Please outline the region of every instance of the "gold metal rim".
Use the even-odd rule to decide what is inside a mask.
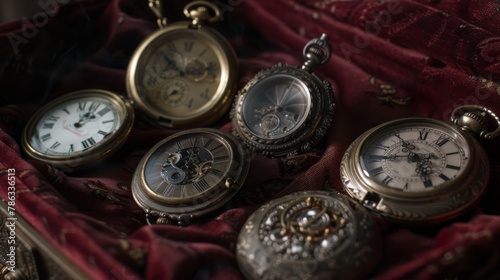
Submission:
[[[213,122],[224,114],[229,109],[236,86],[235,79],[237,75],[237,61],[235,52],[224,37],[208,27],[204,26],[195,30],[189,28],[189,22],[177,22],[155,32],[145,39],[135,51],[128,66],[126,79],[128,96],[136,103],[138,108],[147,120],[153,124],[158,126],[174,128],[200,126]],[[200,41],[205,41],[215,53],[220,62],[222,74],[217,91],[210,101],[202,107],[185,115],[172,114],[157,109],[153,107],[146,101],[142,98],[141,87],[136,81],[136,77],[141,70],[138,67],[148,56],[151,50],[162,44],[165,39],[171,36],[180,36],[175,33],[182,35],[189,34],[189,36],[199,36]],[[169,120],[163,123],[162,120]]]
[[[98,160],[103,159],[109,156],[123,145],[127,138],[132,128],[135,116],[134,111],[130,103],[125,100],[122,96],[109,91],[97,89],[86,89],[72,92],[55,99],[44,105],[31,117],[23,131],[21,142],[22,147],[24,152],[31,157],[46,162],[55,166],[61,167],[80,168],[92,164]],[[55,106],[70,100],[94,96],[105,99],[116,106],[122,120],[121,126],[117,128],[111,136],[94,147],[88,149],[74,154],[70,156],[64,155],[47,155],[36,150],[31,144],[30,138],[34,131],[40,117],[41,117]]]

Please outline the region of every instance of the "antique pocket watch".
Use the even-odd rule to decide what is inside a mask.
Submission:
[[[146,154],[140,162],[134,174],[132,181],[132,194],[137,203],[146,213],[146,219],[149,224],[175,224],[184,225],[189,224],[191,220],[207,214],[221,207],[233,197],[242,185],[249,169],[249,151],[233,136],[215,129],[204,128],[202,129],[191,129],[176,133],[158,143],[150,150]]]
[[[301,67],[285,65],[281,63],[260,72],[245,85],[239,92],[231,113],[234,134],[238,136],[246,145],[256,152],[271,156],[281,156],[298,154],[309,150],[317,144],[324,136],[331,123],[335,105],[333,89],[330,83],[313,72],[315,67],[327,63],[331,55],[331,49],[327,37],[324,33],[320,38],[314,39],[307,43],[303,51],[305,62]]]
[[[237,73],[237,61],[235,53],[225,38],[214,30],[202,24],[204,22],[214,22],[220,20],[220,12],[217,6],[211,2],[201,1],[194,1],[187,4],[184,10],[185,15],[192,20],[172,23],[167,25],[166,20],[163,16],[161,1],[157,0],[149,0],[150,6],[159,18],[158,23],[161,28],[149,36],[138,46],[131,59],[127,71],[127,90],[130,98],[135,101],[142,116],[153,125],[170,128],[182,128],[197,127],[212,123],[228,111],[231,105],[233,95],[235,90]]]
[[[321,191],[309,191],[296,193],[274,200],[263,206],[252,214],[245,223],[238,237],[236,256],[239,268],[247,279],[361,279],[367,276],[375,266],[381,255],[381,237],[378,228],[366,209],[354,200],[331,192]]]
[[[73,92],[53,100],[42,107],[31,117],[24,129],[21,140],[22,148],[28,156],[48,163],[54,166],[67,169],[75,169],[85,167],[96,163],[115,153],[125,142],[132,128],[134,120],[134,111],[130,103],[122,97],[112,92],[95,89],[90,89]]]
[[[427,118],[406,118],[388,122],[368,130],[352,143],[343,156],[340,169],[342,180],[348,194],[369,208],[377,211],[388,219],[401,224],[418,225],[434,224],[453,219],[471,209],[482,196],[487,186],[489,175],[489,162],[485,152],[472,134],[477,134],[482,138],[489,139],[500,135],[499,120],[495,114],[484,107],[467,105],[455,109],[452,114],[453,125]],[[492,122],[497,124],[493,133],[486,131]]]

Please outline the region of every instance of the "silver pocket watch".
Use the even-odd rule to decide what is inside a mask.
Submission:
[[[305,61],[302,66],[291,66],[280,63],[268,69],[262,70],[245,85],[238,93],[231,114],[233,131],[250,149],[262,154],[272,156],[282,156],[299,154],[310,150],[323,138],[331,123],[335,105],[334,93],[331,84],[314,72],[316,67],[327,63],[331,56],[331,49],[328,36],[324,34],[319,38],[309,41],[304,48],[303,53]]]
[[[332,192],[320,191],[309,191],[296,193],[270,201],[256,211],[248,218],[239,235],[236,252],[238,266],[247,279],[362,279],[372,271],[381,256],[381,237],[378,228],[367,210],[360,204],[350,198]]]
[[[409,225],[424,225],[440,223],[457,217],[475,206],[486,190],[489,176],[489,162],[486,153],[473,135],[486,139],[500,136],[500,123],[498,118],[492,111],[480,106],[468,105],[456,108],[452,114],[452,124],[428,118],[404,118],[384,123],[365,132],[352,143],[343,156],[340,169],[343,185],[350,196],[394,222]],[[491,126],[496,126],[493,132],[487,131]]]

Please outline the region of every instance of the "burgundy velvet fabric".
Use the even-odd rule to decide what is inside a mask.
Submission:
[[[134,203],[130,190],[132,174],[142,156],[156,143],[176,131],[151,127],[138,118],[129,139],[120,152],[98,166],[87,170],[62,172],[40,162],[26,158],[19,148],[21,131],[31,115],[44,103],[72,91],[90,88],[107,89],[126,96],[125,75],[129,58],[140,41],[157,28],[154,15],[149,11],[146,0],[81,0],[64,4],[68,1],[45,1],[56,4],[45,9],[46,21],[42,15],[0,25],[0,198],[7,200],[7,169],[15,168],[17,179],[16,212],[25,218],[57,248],[94,279],[243,279],[235,262],[235,245],[238,233],[247,217],[265,201],[301,190],[342,190],[339,173],[340,160],[346,148],[360,134],[374,125],[400,117],[421,116],[447,121],[455,106],[467,104],[485,105],[500,114],[500,2],[493,0],[393,0],[336,1],[320,0],[246,0],[212,1],[222,8],[223,21],[213,26],[228,38],[238,54],[240,71],[238,83],[241,88],[257,71],[280,62],[299,65],[302,61],[302,48],[307,41],[324,33],[330,36],[334,54],[328,64],[317,70],[333,84],[338,105],[334,120],[324,142],[311,152],[297,157],[272,159],[254,155],[246,182],[229,207],[186,227],[163,225],[147,226],[141,209]],[[472,212],[446,224],[430,228],[401,228],[375,216],[383,235],[383,257],[369,276],[374,279],[484,279],[500,277],[500,141],[483,143],[491,162],[491,176],[487,194]],[[187,1],[163,1],[169,21],[183,20],[182,9]],[[232,126],[227,115],[211,126],[229,132]]]

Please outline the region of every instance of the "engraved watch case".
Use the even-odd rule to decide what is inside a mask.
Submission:
[[[489,176],[489,160],[484,150],[472,134],[478,135],[486,139],[496,137],[500,134],[500,122],[494,113],[484,107],[467,105],[454,110],[452,117],[453,125],[427,118],[408,118],[391,121],[370,129],[353,142],[344,154],[340,169],[342,180],[348,194],[369,208],[376,211],[389,220],[397,223],[411,226],[437,224],[453,219],[472,209],[483,195],[487,187]],[[489,125],[487,120],[497,125],[494,132],[487,131]]]
[[[309,191],[296,193],[271,201],[253,213],[245,223],[239,235],[236,251],[238,266],[247,279],[361,279],[369,274],[376,264],[381,254],[381,243],[380,234],[376,225],[367,211],[360,204],[349,198],[335,193],[323,191]]]
[[[234,134],[238,136],[248,147],[258,153],[270,156],[283,156],[299,154],[310,150],[322,140],[331,123],[335,107],[334,93],[331,84],[326,80],[314,73],[315,67],[327,63],[331,56],[331,51],[328,37],[324,34],[319,38],[313,39],[307,43],[303,51],[305,62],[301,67],[287,65],[280,63],[268,69],[262,70],[245,85],[238,93],[231,114]]]

